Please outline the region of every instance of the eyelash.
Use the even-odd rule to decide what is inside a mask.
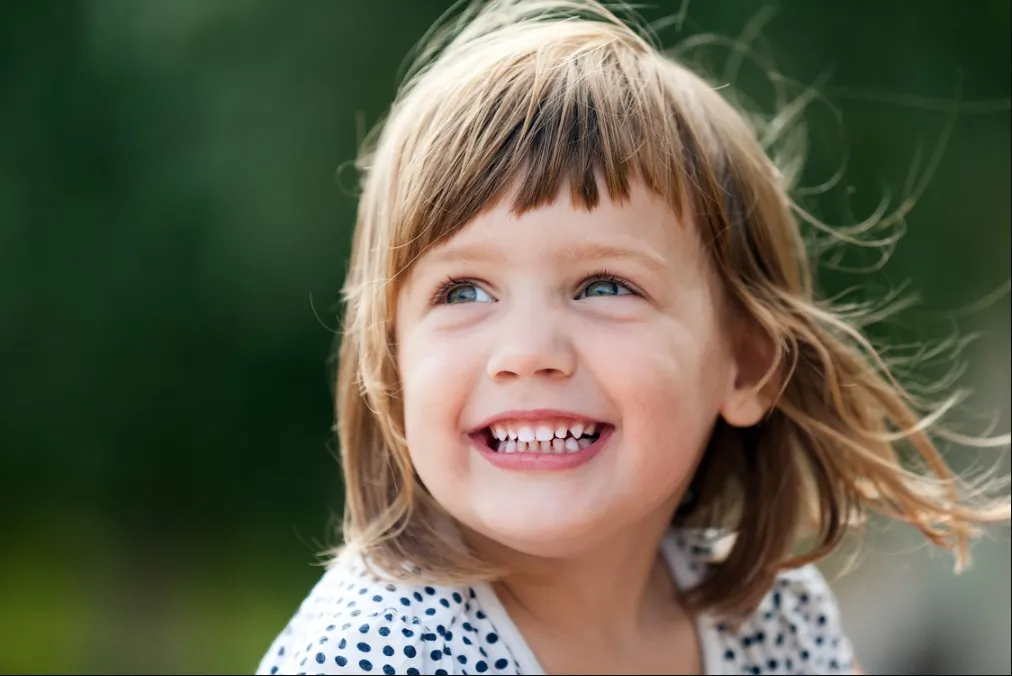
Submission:
[[[476,284],[471,280],[452,277],[448,277],[437,289],[430,300],[431,305],[438,305],[445,304],[447,294],[455,287],[464,284]]]
[[[634,285],[623,278],[606,269],[602,269],[586,277],[580,287],[581,292],[593,282],[604,281],[621,285],[634,295],[641,295]],[[463,284],[477,284],[474,280],[464,278],[448,277],[437,289],[431,299],[431,305],[437,305],[446,304],[446,295],[456,287]]]

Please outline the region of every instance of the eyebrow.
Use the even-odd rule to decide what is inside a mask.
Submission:
[[[563,265],[586,261],[601,261],[611,259],[629,260],[640,263],[656,271],[664,271],[667,267],[664,257],[649,249],[641,248],[632,249],[609,244],[590,242],[581,242],[573,246],[562,249],[553,256],[554,262]],[[482,263],[505,264],[506,258],[501,247],[495,247],[488,245],[477,245],[468,247],[451,248],[433,252],[429,262],[434,264],[445,263]]]

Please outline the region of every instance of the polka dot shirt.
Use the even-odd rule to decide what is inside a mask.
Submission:
[[[355,555],[341,556],[323,576],[261,661],[257,674],[545,674],[538,661],[488,584],[454,588],[404,582],[390,583],[373,577]],[[697,622],[706,674],[855,674],[851,645],[843,634],[834,597],[817,568],[808,567],[782,573],[755,613],[736,629],[703,615]],[[676,584],[685,589],[699,581],[711,551],[703,534],[671,532],[661,545]]]

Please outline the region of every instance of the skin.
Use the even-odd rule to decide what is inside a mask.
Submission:
[[[408,446],[416,471],[432,495],[461,526],[465,537],[484,557],[515,571],[497,585],[497,593],[547,671],[698,671],[699,655],[693,622],[680,605],[677,590],[658,557],[658,545],[694,471],[717,418],[743,427],[757,423],[769,405],[756,383],[764,371],[735,350],[737,328],[728,319],[695,226],[642,186],[634,184],[629,200],[617,204],[606,198],[592,211],[574,209],[565,198],[517,218],[508,211],[508,200],[482,213],[447,242],[423,255],[412,269],[398,296],[396,327]],[[615,427],[601,451],[586,464],[563,471],[516,471],[495,467],[476,451],[470,433],[501,411],[562,409]]]

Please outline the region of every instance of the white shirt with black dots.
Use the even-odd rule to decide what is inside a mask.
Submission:
[[[393,584],[374,578],[355,556],[342,556],[322,577],[261,661],[256,674],[524,674],[533,676],[545,673],[490,586],[485,584],[456,588],[399,582]],[[818,569],[810,566],[782,573],[756,611],[736,631],[704,615],[697,620],[705,674],[855,674],[852,647],[842,631],[835,598]],[[679,588],[689,588],[699,580],[711,551],[703,534],[672,532],[664,540],[661,549]]]

